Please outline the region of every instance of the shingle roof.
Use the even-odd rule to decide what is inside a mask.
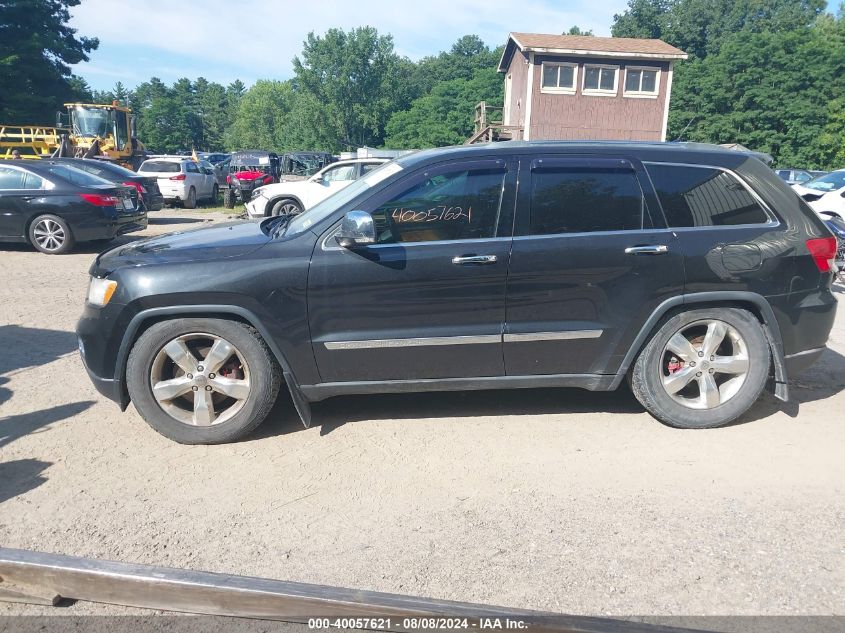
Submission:
[[[504,62],[512,43],[525,51],[564,53],[610,57],[643,57],[655,59],[687,59],[687,53],[658,39],[647,39],[545,34],[510,32],[503,60]]]

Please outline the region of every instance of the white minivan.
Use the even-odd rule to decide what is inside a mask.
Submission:
[[[160,191],[167,203],[181,203],[185,208],[192,209],[196,207],[198,200],[204,200],[215,201],[218,196],[219,187],[216,180],[213,166],[205,160],[197,162],[188,157],[171,157],[163,156],[148,159],[141,164],[138,170],[139,175],[156,177]]]

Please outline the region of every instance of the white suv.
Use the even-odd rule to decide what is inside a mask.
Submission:
[[[256,218],[279,215],[295,215],[311,207],[390,160],[386,158],[366,158],[345,160],[333,163],[325,167],[306,180],[302,181],[281,182],[260,187],[253,192],[251,200],[245,204],[249,217]]]
[[[191,158],[162,156],[149,159],[142,163],[138,170],[139,175],[156,177],[159,188],[166,202],[181,202],[185,208],[192,209],[196,207],[197,201],[205,199],[213,202],[217,199],[219,187],[216,181],[214,168],[209,162],[205,161],[194,162]]]

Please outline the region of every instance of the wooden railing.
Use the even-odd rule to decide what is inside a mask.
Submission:
[[[489,106],[486,101],[482,101],[475,105],[474,129],[473,134],[464,144],[516,139],[521,137],[522,126],[508,125],[503,124],[503,107]]]

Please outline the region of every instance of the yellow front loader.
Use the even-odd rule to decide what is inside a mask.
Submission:
[[[57,127],[0,125],[0,158],[11,158],[13,151],[17,149],[23,158],[62,157],[76,157],[97,158],[115,162],[134,170],[145,157],[143,144],[135,138],[134,118],[129,108],[121,106],[115,101],[110,105],[75,103],[64,104],[67,113],[57,113]]]

